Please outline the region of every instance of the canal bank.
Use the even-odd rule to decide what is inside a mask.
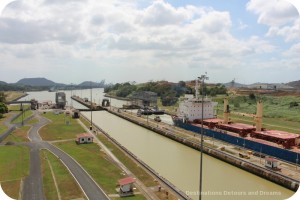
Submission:
[[[217,149],[211,148],[205,145],[203,150],[206,154],[226,162],[239,168],[268,180],[285,187],[293,191],[297,191],[299,185],[299,181],[295,180],[283,175],[273,171],[256,165],[250,162],[238,158]],[[110,109],[106,108],[107,111],[112,114],[122,118],[133,123],[143,127],[156,133],[192,148],[196,150],[200,150],[200,144],[193,141],[172,133],[171,131],[164,129],[159,126],[148,123],[148,117],[146,123],[141,120],[134,118],[130,115],[124,110],[118,108],[114,108]]]
[[[193,199],[197,199],[199,168],[199,154],[194,150],[173,140],[165,139],[166,137],[159,134],[153,134],[151,130],[153,126],[147,129],[137,124],[143,121],[146,123],[146,119],[140,119],[132,123],[128,121],[134,118],[138,118],[135,113],[131,111],[123,112],[122,109],[113,108],[113,113],[103,112],[93,112],[93,122],[106,131],[114,138],[133,153],[135,155],[173,183],[186,193],[191,195]],[[210,176],[205,178],[204,191],[208,191],[206,199],[215,199],[213,195],[224,192],[228,193],[228,191],[233,190],[237,192],[244,191],[248,192],[244,199],[285,199],[292,196],[293,192],[256,176],[250,175],[246,170],[242,170],[219,160],[204,154],[205,161],[204,164],[205,176]],[[271,194],[273,190],[277,194],[276,198],[255,196],[255,191],[269,191]],[[123,115],[127,115],[128,119],[118,117],[118,111]],[[174,127],[163,131],[168,134]],[[228,195],[222,199],[232,199],[232,196]],[[91,112],[83,113],[89,118]],[[234,186],[231,184],[238,184],[238,186]],[[222,182],[226,180],[226,184]],[[151,122],[149,117],[149,123]]]
[[[299,187],[299,181],[280,174],[274,171],[263,168],[252,163],[235,157],[222,151],[209,147],[204,145],[203,152],[211,156],[226,162],[239,168],[247,171],[268,180],[285,187],[293,191],[297,191]],[[149,123],[145,123],[141,121],[131,117],[127,115],[122,114],[121,110],[115,111],[114,109],[110,109],[109,112],[115,115],[145,128],[180,143],[199,151],[200,151],[200,144],[185,138],[177,135],[168,130],[159,128],[161,126],[154,126]]]
[[[160,185],[173,193],[180,199],[184,200],[188,200],[192,199],[190,198],[182,191],[166,179],[163,177],[148,165],[140,159],[125,147],[112,137],[105,131],[100,127],[97,125],[93,123],[93,127],[94,131],[98,132],[98,131],[105,135],[105,137],[109,139],[110,141],[124,152],[125,152],[127,156],[128,156],[137,163],[141,166],[153,177],[160,182]],[[80,116],[82,117],[90,123],[90,121],[86,116],[82,115]]]

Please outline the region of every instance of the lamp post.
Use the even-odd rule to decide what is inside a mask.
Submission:
[[[93,108],[92,99],[92,84],[90,81],[90,89],[91,87],[90,92],[90,104],[91,114],[90,119],[91,117],[90,129],[92,132],[92,124],[93,126],[92,121],[92,112]]]
[[[202,108],[201,127],[201,134],[200,151],[200,176],[199,193],[199,200],[203,199],[202,198],[202,184],[203,168],[203,126],[204,110],[204,81],[209,79],[208,78],[205,72],[205,75],[202,75],[199,77],[198,78],[201,83],[202,87]],[[197,90],[196,93],[197,95]]]

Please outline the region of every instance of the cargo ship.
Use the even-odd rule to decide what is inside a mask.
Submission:
[[[232,144],[256,152],[256,155],[261,155],[263,154],[296,164],[299,164],[300,142],[300,135],[292,133],[276,130],[267,130],[262,127],[263,107],[263,103],[260,101],[257,102],[257,112],[255,118],[255,124],[251,125],[240,123],[234,123],[229,120],[230,111],[227,97],[224,100],[224,114],[223,119],[216,118],[216,110],[217,102],[213,102],[210,98],[206,97],[200,98],[198,83],[196,79],[195,95],[185,95],[183,99],[179,104],[177,115],[173,116],[172,117],[174,125],[187,130],[192,131],[198,134],[201,134],[201,128],[203,122],[203,135]]]

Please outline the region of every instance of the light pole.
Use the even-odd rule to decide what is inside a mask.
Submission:
[[[90,81],[90,88],[91,86],[90,93],[90,103],[91,115],[90,119],[91,117],[90,129],[92,132],[92,124],[93,126],[92,121],[92,112],[93,108],[92,99],[92,84]]]
[[[22,118],[22,126],[24,126],[24,111],[23,104],[21,102],[21,106]]]
[[[200,75],[202,76],[198,77],[199,81],[201,81],[202,85],[202,108],[201,127],[201,134],[200,151],[200,176],[199,193],[199,200],[203,199],[202,198],[202,184],[203,168],[203,126],[204,110],[204,80],[209,80],[205,72],[205,75]],[[197,94],[197,91],[196,92]]]

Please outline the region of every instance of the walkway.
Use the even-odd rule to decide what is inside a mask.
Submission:
[[[41,200],[45,199],[43,191],[42,184],[41,166],[39,153],[41,149],[47,149],[59,158],[62,162],[69,170],[79,185],[82,189],[88,199],[93,200],[108,200],[109,198],[97,184],[83,168],[71,157],[63,151],[47,142],[43,141],[42,140],[38,133],[39,129],[45,125],[49,123],[49,121],[38,114],[38,112],[35,112],[35,117],[40,121],[34,125],[29,132],[28,136],[32,143],[28,143],[31,148],[30,155],[30,175],[26,178],[24,182],[23,193],[23,200]]]

